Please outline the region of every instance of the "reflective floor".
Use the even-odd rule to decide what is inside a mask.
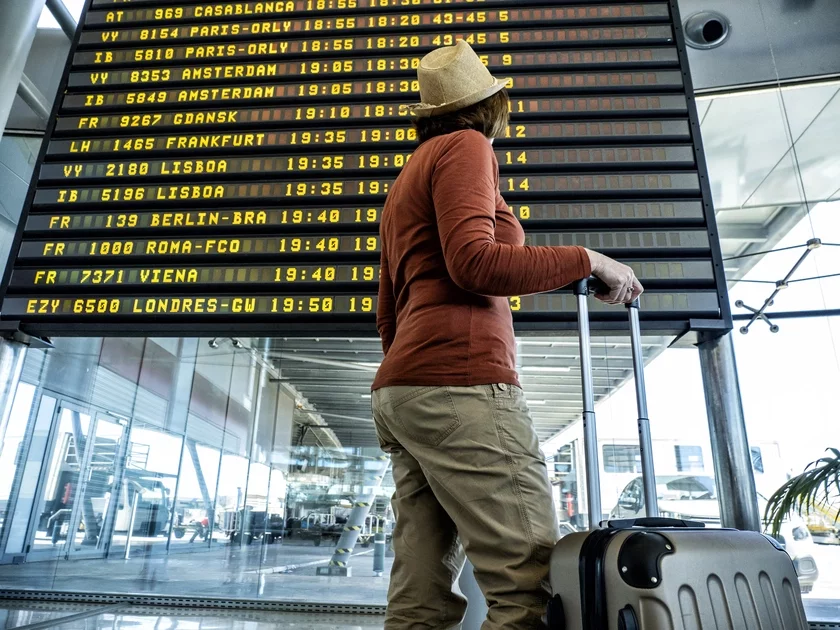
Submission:
[[[160,606],[149,607],[120,604],[109,605],[0,600],[0,630],[111,630],[273,630],[279,628],[290,628],[296,630],[362,630],[383,628],[384,616],[371,614],[288,613],[247,610],[238,610],[179,608]],[[833,621],[812,621],[809,630],[840,630],[840,623]],[[467,628],[461,630],[478,630],[478,628]]]
[[[82,592],[89,593],[152,593],[245,599],[257,599],[340,604],[385,605],[392,558],[386,556],[383,576],[377,577],[373,570],[373,550],[359,547],[351,557],[352,577],[326,577],[317,575],[317,568],[327,565],[334,551],[334,546],[285,544],[237,546],[198,550],[194,553],[156,554],[154,549],[143,549],[138,545],[129,559],[119,558],[94,558],[70,561],[57,559],[14,565],[0,565],[0,589],[17,589]]]
[[[127,605],[115,608],[111,606],[17,602],[0,602],[0,630],[22,628],[36,624],[43,629],[48,622],[50,628],[59,628],[63,630],[119,630],[264,630],[273,630],[277,628],[291,628],[297,630],[363,630],[383,627],[383,618],[375,615],[333,615],[321,613],[282,613],[234,610],[230,611],[131,607]]]

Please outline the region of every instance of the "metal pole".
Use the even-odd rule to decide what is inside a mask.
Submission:
[[[17,89],[17,93],[28,106],[44,121],[49,120],[50,111],[50,107],[45,97],[31,80],[23,73]]]
[[[0,4],[0,137],[2,137],[17,91],[37,28],[37,24],[44,6],[43,0],[3,0]]]
[[[746,530],[761,531],[761,523],[751,457],[739,387],[732,332],[721,336],[702,332],[698,344],[707,410],[722,526]]]
[[[61,0],[46,0],[46,5],[64,32],[71,41],[74,39],[77,23],[64,4]]]
[[[140,488],[138,486],[134,488],[135,493],[132,502],[131,514],[128,529],[124,554],[124,559],[130,559],[130,554],[137,509],[140,496]]]
[[[589,527],[593,529],[599,526],[602,516],[600,489],[600,479],[596,420],[595,416],[594,389],[588,304],[588,280],[582,280],[575,287],[575,294],[577,299],[583,408],[582,420],[583,424],[586,477],[586,487],[588,503]]]
[[[641,330],[639,318],[639,300],[637,299],[627,307],[631,332],[631,343],[635,382],[638,417],[638,426],[646,515],[650,517],[659,517],[658,500],[656,489],[656,481],[652,449],[652,441],[648,413],[644,372],[644,359],[641,344]]]
[[[377,530],[374,536],[374,565],[373,570],[376,577],[381,577],[384,572],[386,537],[385,532]]]

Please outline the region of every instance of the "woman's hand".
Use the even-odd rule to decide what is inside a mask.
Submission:
[[[592,274],[604,282],[610,289],[608,294],[596,294],[596,298],[608,304],[627,304],[632,302],[640,296],[644,290],[641,284],[630,267],[592,250],[587,250],[590,260]]]

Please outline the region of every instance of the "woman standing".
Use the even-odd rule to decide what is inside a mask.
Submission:
[[[508,128],[509,104],[504,81],[493,78],[466,41],[453,46],[437,49],[422,59],[418,72],[422,104],[412,106],[420,145],[397,179],[385,203],[380,230],[382,250],[377,320],[385,357],[373,385],[373,410],[381,448],[391,454],[396,490],[392,503],[398,521],[393,535],[394,553],[385,629],[456,628],[465,613],[466,601],[451,590],[464,564],[464,549],[475,567],[475,575],[490,607],[483,630],[540,628],[548,596],[545,585],[550,554],[559,534],[544,460],[515,371],[515,340],[508,297],[554,290],[594,273],[610,287],[610,294],[598,297],[606,302],[631,302],[643,291],[631,268],[582,247],[525,247],[522,228],[499,194],[497,161],[491,145]]]

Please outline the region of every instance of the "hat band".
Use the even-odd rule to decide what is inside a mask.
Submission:
[[[475,104],[495,94],[505,88],[511,78],[501,79],[494,78],[494,83],[487,87],[461,97],[453,101],[436,104],[431,104],[423,102],[407,105],[408,110],[412,113],[418,116],[435,116],[453,112]]]

